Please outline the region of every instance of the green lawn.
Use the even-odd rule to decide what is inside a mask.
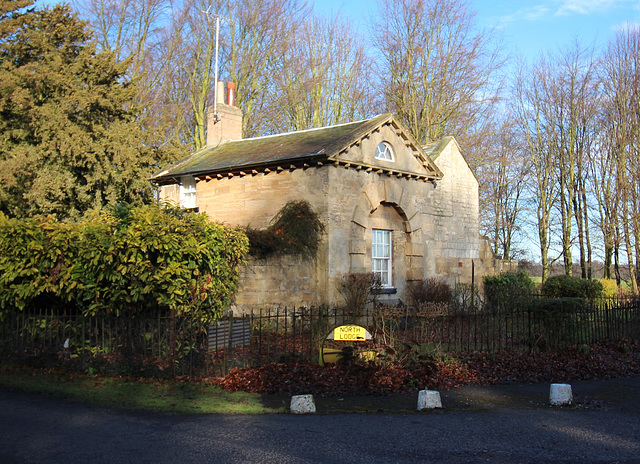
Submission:
[[[0,386],[8,387],[33,392],[45,393],[78,401],[116,407],[193,414],[223,413],[228,414],[247,414],[280,413],[285,412],[284,408],[274,409],[263,405],[259,394],[240,392],[229,392],[205,382],[192,382],[180,380],[164,380],[100,377],[81,374],[64,373],[56,370],[46,370],[9,366],[0,366]]]

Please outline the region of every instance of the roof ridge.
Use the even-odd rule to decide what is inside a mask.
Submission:
[[[351,121],[343,123],[326,126],[312,128],[300,130],[295,130],[287,132],[282,132],[280,133],[240,139],[229,141],[232,142],[236,142],[261,139],[281,136],[293,134],[298,134],[306,132],[316,131],[326,129],[339,127],[349,125],[354,125],[373,120],[381,116],[385,115],[390,113],[381,113],[375,116],[355,121]]]

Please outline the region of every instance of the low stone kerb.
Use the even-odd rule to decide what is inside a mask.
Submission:
[[[291,400],[290,409],[291,413],[296,414],[307,414],[316,412],[316,408],[313,396],[314,395],[308,394],[304,395],[298,395],[292,396]]]

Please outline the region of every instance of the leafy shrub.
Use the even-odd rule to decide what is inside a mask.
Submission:
[[[506,272],[493,276],[485,276],[483,279],[486,305],[491,309],[501,311],[512,311],[526,306],[530,300],[534,287],[533,282],[527,273],[521,270],[513,272]]]
[[[541,314],[545,315],[554,314],[573,314],[584,310],[588,307],[586,301],[582,298],[576,298],[570,297],[568,298],[537,298],[533,300],[529,306],[530,311],[535,314]]]
[[[581,298],[537,298],[532,301],[529,307],[535,326],[535,338],[532,342],[532,347],[539,349],[553,349],[564,348],[574,343],[575,335],[578,329],[578,313],[587,309],[587,303],[585,299]]]
[[[283,248],[281,237],[274,234],[271,230],[265,229],[260,229],[246,228],[245,231],[249,241],[249,254],[258,258],[264,258],[281,253]]]
[[[413,281],[408,283],[407,290],[409,300],[412,304],[417,305],[427,303],[448,303],[451,301],[453,293],[451,288],[443,278],[428,278],[421,281]]]
[[[618,289],[616,281],[613,279],[603,279],[598,280],[602,286],[602,291],[601,298],[613,298],[617,295]]]
[[[603,286],[599,281],[583,279],[579,277],[564,275],[559,275],[548,278],[542,287],[541,291],[544,296],[555,298],[585,298],[591,300],[595,299],[601,296],[603,291]]]
[[[307,259],[312,259],[316,257],[321,237],[324,232],[324,226],[320,220],[318,215],[307,201],[295,201],[287,203],[274,218],[270,227],[266,229],[258,229],[246,228],[246,234],[249,239],[250,247],[249,254],[261,258],[266,258],[273,255],[288,255],[297,256]]]
[[[151,205],[133,208],[124,207],[112,212],[99,212],[78,223],[71,224],[59,223],[51,218],[9,219],[0,214],[0,309],[4,311],[32,306],[40,298],[57,300],[70,308],[75,307],[87,315],[107,314],[120,315],[191,315],[205,322],[215,320],[228,306],[238,283],[238,269],[248,248],[248,241],[241,231],[210,222],[205,214],[196,214],[173,208]]]

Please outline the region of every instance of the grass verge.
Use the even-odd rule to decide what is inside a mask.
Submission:
[[[169,412],[185,414],[209,414],[213,413],[246,414],[283,413],[285,408],[275,408],[264,405],[259,394],[242,392],[229,392],[203,381],[166,380],[120,377],[102,377],[83,374],[69,373],[51,369],[36,369],[14,366],[0,366],[0,386],[38,393],[44,393],[76,401],[113,407]]]

